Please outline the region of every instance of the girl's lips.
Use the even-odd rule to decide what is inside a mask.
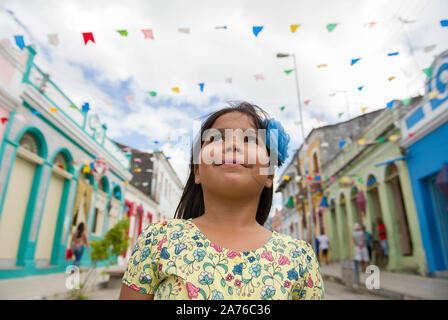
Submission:
[[[235,163],[225,163],[221,165],[218,166],[225,167],[244,167],[243,165]]]

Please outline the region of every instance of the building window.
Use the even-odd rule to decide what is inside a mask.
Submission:
[[[96,230],[97,228],[98,216],[99,216],[98,212],[98,208],[95,208],[94,214],[93,221],[92,233],[94,234],[98,231]]]
[[[318,158],[317,153],[316,151],[313,155],[313,156],[314,172],[317,173],[321,172],[319,171]]]

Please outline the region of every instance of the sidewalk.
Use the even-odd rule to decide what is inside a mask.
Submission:
[[[66,282],[70,275],[66,273],[55,273],[47,275],[35,276],[0,280],[0,300],[31,300],[54,299],[66,299],[69,297],[71,290],[66,288]],[[88,288],[86,289],[89,293],[93,293],[106,283],[107,283],[109,279],[107,275],[103,275],[100,273],[106,269],[104,268],[97,268],[89,279]],[[87,275],[86,272],[81,272],[81,284]],[[112,270],[114,268],[109,267],[108,270]]]
[[[448,279],[425,277],[421,276],[381,271],[380,274],[380,289],[367,289],[365,283],[366,279],[370,274],[364,273],[360,273],[360,285],[355,289],[361,292],[379,295],[385,297],[395,299],[419,299],[442,300],[448,300]],[[328,265],[323,264],[319,266],[324,280],[329,280],[343,283],[341,265],[339,262]]]

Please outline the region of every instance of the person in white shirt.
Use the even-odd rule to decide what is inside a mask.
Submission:
[[[320,251],[322,252],[322,256],[327,265],[329,264],[328,258],[329,240],[327,235],[325,234],[321,234],[318,238],[320,245]]]

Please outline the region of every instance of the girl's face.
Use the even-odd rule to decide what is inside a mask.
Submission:
[[[223,195],[233,196],[237,195],[241,196],[251,194],[260,195],[264,187],[268,188],[272,187],[273,175],[262,174],[263,172],[262,168],[267,168],[269,165],[269,159],[266,147],[262,139],[258,139],[257,130],[250,116],[239,112],[232,112],[223,115],[218,118],[210,129],[203,136],[203,144],[200,153],[200,164],[195,164],[195,183],[202,185],[203,190]],[[220,136],[215,133],[219,130],[221,132]]]

